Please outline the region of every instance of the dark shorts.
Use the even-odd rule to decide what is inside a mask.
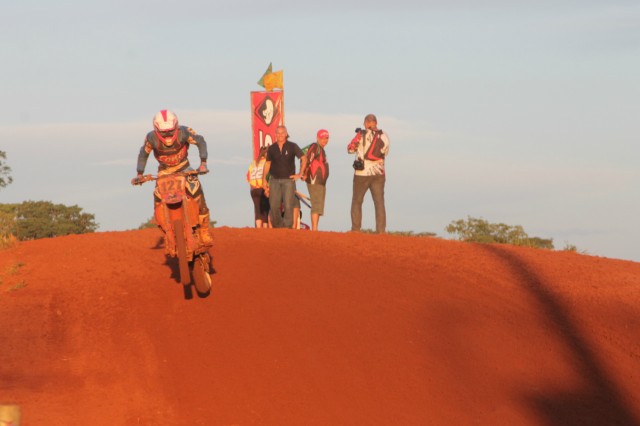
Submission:
[[[265,195],[263,188],[252,188],[250,192],[253,201],[254,207],[254,214],[255,220],[261,220],[266,223],[268,220],[268,216],[270,208],[269,199]]]

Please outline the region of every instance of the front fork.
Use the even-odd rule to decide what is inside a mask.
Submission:
[[[193,260],[193,256],[198,250],[199,245],[194,236],[194,227],[198,225],[198,204],[194,201],[187,198],[182,201],[180,208],[171,209],[166,203],[161,203],[155,208],[156,221],[160,226],[165,234],[165,242],[167,251],[173,256],[175,256],[176,248],[175,232],[172,224],[175,219],[181,219],[184,227],[184,234],[186,239],[187,257],[189,261]]]

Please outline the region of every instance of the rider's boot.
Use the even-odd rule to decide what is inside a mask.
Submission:
[[[176,256],[176,253],[174,247],[167,234],[165,233],[163,237],[165,250],[165,254],[169,256],[174,257]]]
[[[213,239],[209,231],[209,227],[210,217],[209,213],[203,215],[199,215],[199,222],[198,235],[202,245],[207,246],[213,246]]]

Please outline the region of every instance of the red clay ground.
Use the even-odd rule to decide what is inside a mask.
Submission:
[[[0,402],[20,404],[23,414],[22,426],[120,425],[640,425],[640,263],[592,257],[571,253],[463,243],[427,238],[363,234],[219,228],[215,230],[213,290],[209,296],[187,298],[158,243],[158,230],[100,233],[32,241],[0,252]]]

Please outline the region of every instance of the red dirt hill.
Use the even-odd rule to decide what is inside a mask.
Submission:
[[[468,244],[429,238],[341,233],[215,228],[213,289],[208,297],[189,296],[176,280],[175,264],[166,261],[157,230],[100,233],[24,242],[0,253],[0,402],[20,404],[24,426],[117,425],[640,425],[640,263],[509,246]]]

